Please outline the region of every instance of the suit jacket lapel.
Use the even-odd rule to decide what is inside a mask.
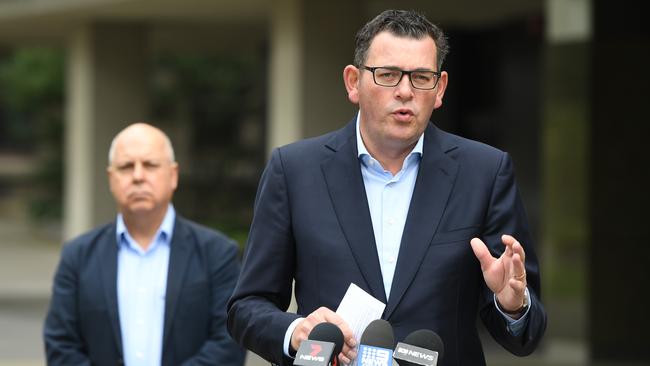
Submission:
[[[345,127],[333,136],[326,146],[333,151],[332,157],[324,162],[321,166],[334,208],[340,224],[359,268],[372,295],[386,304],[386,299],[368,204],[362,176],[359,165],[355,128],[356,118]],[[364,287],[362,283],[357,285]]]
[[[423,153],[400,246],[399,254],[388,303],[385,312],[385,318],[389,318],[399,303],[415,276],[438,226],[456,178],[458,167],[457,163],[445,154],[456,146],[446,144],[436,127],[430,124],[425,132]]]
[[[165,301],[165,306],[163,340],[163,350],[170,335],[171,326],[174,318],[175,309],[177,305],[184,280],[187,267],[192,251],[192,242],[191,234],[183,220],[177,216],[172,239],[170,246],[170,253]]]
[[[111,230],[107,230],[101,241],[100,246],[101,256],[102,260],[99,267],[103,287],[105,291],[105,296],[114,338],[120,354],[122,354],[122,349],[121,330],[118,313],[117,290],[117,261],[118,247],[116,239],[116,227],[114,223]]]

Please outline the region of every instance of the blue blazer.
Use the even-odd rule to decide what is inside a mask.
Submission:
[[[231,294],[239,273],[238,249],[234,242],[221,234],[177,216],[171,243],[166,295],[163,343],[162,365],[223,365],[238,366],[243,364],[244,356],[243,351],[226,332],[226,302]],[[115,222],[95,229],[73,240],[64,246],[59,265],[54,278],[53,292],[44,328],[44,338],[48,365],[123,365],[122,345],[117,298],[117,251]]]
[[[261,179],[256,199],[254,216],[247,246],[241,275],[229,304],[228,327],[234,339],[272,363],[290,365],[293,361],[283,356],[283,338],[290,323],[299,316],[305,316],[321,306],[336,310],[351,281],[387,305],[382,317],[392,323],[397,341],[401,341],[412,331],[427,328],[439,333],[445,345],[444,357],[439,365],[484,365],[485,361],[476,325],[478,315],[497,342],[514,354],[527,355],[533,351],[543,335],[546,325],[546,315],[540,300],[540,281],[538,264],[523,207],[515,183],[512,164],[508,154],[486,145],[444,132],[430,123],[425,132],[423,153],[402,239],[390,296],[386,298],[357,151],[354,119],[342,129],[316,138],[300,141],[274,150]],[[480,268],[469,243],[472,237],[482,237],[495,257],[504,251],[500,236],[505,233],[512,234],[522,243],[526,252],[527,279],[532,301],[526,328],[521,336],[514,337],[507,330],[507,324],[494,305],[493,295],[484,282]],[[287,313],[294,278],[298,314]]]

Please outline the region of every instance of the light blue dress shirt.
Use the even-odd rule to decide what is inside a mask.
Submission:
[[[424,133],[419,139],[415,146],[405,159],[401,169],[394,177],[391,172],[384,169],[379,161],[372,157],[367,150],[360,134],[360,125],[358,117],[356,128],[358,155],[368,203],[379,261],[383,279],[386,298],[389,298],[402,236],[417,176],[423,148]]]
[[[161,365],[166,288],[170,249],[170,245],[175,221],[175,210],[170,203],[162,223],[146,251],[141,248],[128,232],[121,214],[117,216],[116,228],[118,251],[117,266],[117,283],[118,305],[124,360],[126,365],[132,366],[145,365]]]

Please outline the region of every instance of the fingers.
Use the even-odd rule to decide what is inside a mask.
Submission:
[[[356,357],[356,341],[353,332],[347,323],[336,313],[326,308],[322,307],[317,310],[318,313],[320,310],[324,320],[325,321],[332,323],[339,327],[342,332],[344,340],[343,348],[340,354],[339,353],[339,358],[343,363],[348,364]]]
[[[481,265],[481,269],[484,270],[490,266],[496,259],[492,256],[484,242],[478,238],[474,238],[469,242],[476,257],[479,261]]]
[[[346,322],[337,314],[331,310],[325,307],[321,307],[310,314],[298,324],[293,333],[291,339],[291,347],[296,351],[299,347],[301,342],[307,339],[313,328],[320,323],[327,322],[335,324],[341,331],[343,335],[344,341],[343,349],[339,355],[339,359],[344,363],[348,364],[356,357],[356,353],[355,349],[356,343],[353,332]]]
[[[512,260],[511,279],[517,282],[522,283],[524,288],[526,285],[526,271],[524,263],[519,254],[514,254]]]
[[[509,235],[502,235],[502,242],[506,245],[506,249],[512,257],[511,274],[511,278],[519,282],[523,283],[523,287],[525,287],[526,281],[525,256],[525,252],[522,245],[513,237]]]
[[[315,325],[309,318],[305,318],[297,325],[292,334],[291,337],[290,345],[293,350],[296,351],[298,350],[300,345],[303,341],[307,339],[309,334]]]
[[[522,245],[512,236],[510,235],[504,234],[501,238],[504,245],[506,245],[506,251],[510,250],[511,251],[510,255],[517,254],[519,254],[522,259],[522,261],[525,261],[525,252]]]

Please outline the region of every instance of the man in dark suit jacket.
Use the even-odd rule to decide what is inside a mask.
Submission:
[[[485,365],[476,323],[478,315],[499,344],[516,355],[529,355],[538,345],[546,326],[546,315],[540,300],[539,270],[522,203],[519,197],[509,155],[494,148],[441,131],[428,120],[433,110],[441,106],[448,75],[440,69],[448,47],[442,31],[416,12],[386,11],[364,26],[357,34],[355,64],[346,66],[343,77],[350,101],[359,105],[359,115],[340,130],[315,138],[301,141],[274,150],[260,182],[242,273],[229,304],[228,328],[238,342],[275,364],[291,365],[291,357],[315,325],[326,320],[340,326],[346,340],[339,360],[347,363],[356,356],[355,341],[349,326],[334,312],[352,282],[386,304],[382,317],[392,324],[398,342],[414,331],[425,327],[439,333],[445,345],[444,356],[438,365]],[[298,314],[287,313],[294,280]]]
[[[115,222],[99,227],[76,238],[64,246],[54,281],[52,297],[44,328],[44,338],[48,365],[243,365],[244,352],[226,332],[226,303],[236,282],[239,271],[238,250],[235,243],[222,234],[182,218],[176,214],[170,202],[178,180],[178,168],[169,139],[161,130],[147,124],[137,123],[126,128],[115,137],[110,149],[108,173],[111,188],[120,212]]]

